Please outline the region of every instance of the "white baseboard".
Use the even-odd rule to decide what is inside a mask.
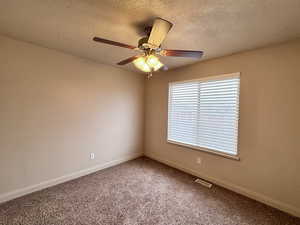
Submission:
[[[68,181],[81,177],[100,170],[114,166],[119,164],[139,157],[143,155],[142,151],[141,153],[137,153],[129,155],[126,156],[119,159],[115,160],[99,165],[89,168],[85,169],[66,175],[53,179],[46,181],[33,185],[23,188],[15,190],[11,192],[5,193],[0,195],[0,203],[1,203],[20,197],[31,193],[37,191]]]
[[[164,159],[157,154],[148,152],[144,155],[152,159],[178,169],[185,172],[206,180],[215,184],[223,187],[250,198],[256,200],[265,204],[283,211],[297,217],[300,217],[300,209],[296,207],[291,205],[271,198],[262,194],[255,192],[243,187],[236,185],[232,183],[228,182],[212,177],[202,174],[198,171],[179,165],[179,163],[172,161]]]

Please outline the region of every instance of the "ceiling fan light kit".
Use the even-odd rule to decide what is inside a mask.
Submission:
[[[170,22],[161,18],[155,18],[154,22],[152,27],[146,27],[147,32],[147,36],[140,39],[138,43],[138,47],[133,46],[109,40],[98,37],[93,38],[94,41],[102,43],[120,47],[127,48],[141,52],[139,55],[133,56],[117,63],[119,65],[125,65],[132,62],[135,66],[135,67],[144,72],[148,73],[148,78],[152,77],[152,72],[159,71],[165,71],[169,68],[161,62],[157,56],[164,56],[183,57],[200,58],[204,55],[202,51],[178,50],[172,50],[162,49],[161,45],[170,29],[172,28],[173,24]]]
[[[149,72],[147,73],[151,72],[151,68],[150,67],[146,62],[145,58],[144,57],[140,57],[136,59],[133,62],[134,65],[139,69],[144,72]]]
[[[159,70],[163,65],[155,55],[146,55],[148,56],[143,56],[139,57],[133,61],[133,64],[139,69],[144,72],[148,73]]]

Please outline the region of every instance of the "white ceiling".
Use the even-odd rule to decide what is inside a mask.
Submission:
[[[116,66],[116,62],[136,54],[132,50],[115,47],[93,42],[92,37],[97,36],[133,45],[137,45],[144,24],[151,24],[152,19],[158,16],[171,21],[174,25],[162,47],[174,49],[202,50],[206,53],[204,59],[209,59],[292,39],[300,37],[300,0],[101,0],[0,0],[0,33],[7,36],[94,60],[99,62]],[[161,60],[171,68],[179,67],[196,61],[192,59],[165,57]],[[137,71],[131,65],[123,68]]]

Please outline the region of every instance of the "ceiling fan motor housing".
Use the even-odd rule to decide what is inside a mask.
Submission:
[[[139,48],[143,50],[147,49],[146,45],[148,42],[149,37],[147,36],[142,38],[138,41],[138,48]]]

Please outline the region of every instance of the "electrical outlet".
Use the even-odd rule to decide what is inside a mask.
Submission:
[[[90,153],[90,159],[94,159],[95,158],[95,154],[94,153]]]
[[[196,162],[198,164],[202,164],[202,159],[199,157],[197,157]]]
[[[211,188],[212,186],[212,184],[204,180],[198,178],[198,179],[195,180],[195,182],[200,184],[208,188]]]

